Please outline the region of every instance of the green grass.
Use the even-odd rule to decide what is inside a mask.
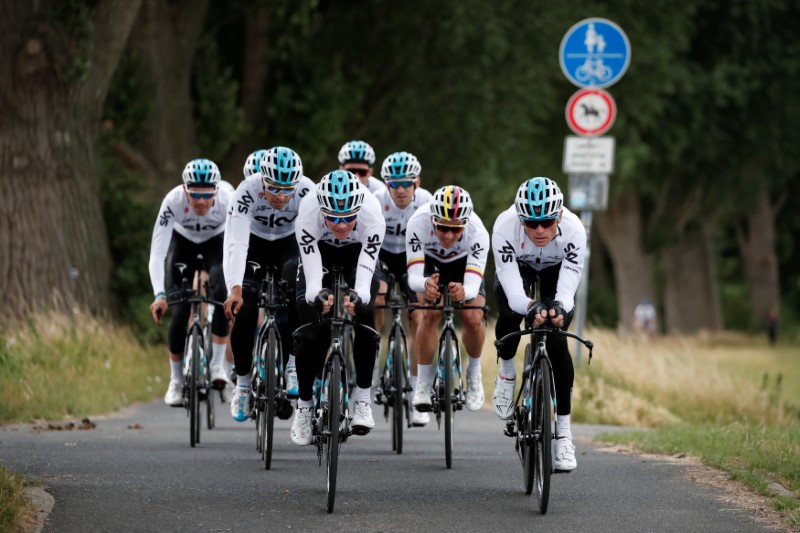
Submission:
[[[24,492],[25,484],[21,475],[9,472],[0,464],[0,531],[22,531],[29,526],[32,510]]]

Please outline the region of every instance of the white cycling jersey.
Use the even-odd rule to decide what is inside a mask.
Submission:
[[[327,225],[316,198],[316,194],[313,190],[301,201],[295,231],[306,283],[306,299],[310,304],[322,289],[323,265],[318,244],[323,243],[335,247],[357,244],[361,245],[357,266],[355,289],[366,305],[370,300],[370,288],[386,227],[381,211],[380,205],[374,195],[365,194],[363,206],[358,213],[356,225],[345,240],[336,240]]]
[[[418,208],[409,221],[406,234],[406,256],[408,267],[408,284],[411,289],[420,293],[425,292],[425,278],[424,274],[425,256],[430,257],[441,263],[447,263],[467,257],[464,278],[465,300],[471,300],[478,295],[488,257],[490,240],[489,235],[478,215],[473,212],[459,240],[450,248],[442,247],[436,235],[430,212],[430,201]]]
[[[261,174],[254,174],[240,183],[233,197],[226,226],[224,241],[224,269],[226,284],[229,291],[235,286],[242,284],[251,234],[268,241],[272,241],[288,237],[294,234],[294,226],[301,200],[311,191],[315,191],[315,185],[312,180],[304,176],[299,180],[294,194],[284,208],[279,210],[272,207],[265,195]]]
[[[525,315],[531,300],[525,293],[522,279],[518,265],[525,265],[537,271],[560,264],[555,299],[562,302],[563,309],[568,312],[574,308],[574,297],[582,275],[586,246],[586,231],[578,216],[566,208],[562,208],[562,217],[559,222],[555,238],[544,247],[538,247],[527,237],[514,206],[499,214],[493,229],[492,244],[497,277],[508,299],[509,307],[516,313]]]
[[[376,176],[369,176],[368,181],[366,185],[367,189],[374,194],[386,188],[385,184],[383,180],[375,177]]]
[[[405,209],[399,209],[391,197],[388,186],[383,188],[384,189],[374,193],[381,205],[382,213],[386,222],[386,234],[383,242],[382,249],[394,254],[405,253],[406,244],[405,240],[407,224],[411,217],[421,205],[427,202],[431,199],[431,193],[425,189],[417,187],[410,203]]]
[[[164,264],[168,252],[173,230],[190,241],[198,244],[217,236],[224,231],[226,216],[233,192],[233,186],[225,181],[220,181],[214,203],[205,215],[200,216],[195,213],[191,206],[183,185],[178,185],[167,194],[162,203],[154,226],[151,244],[149,267],[151,282],[155,295],[164,292],[164,285],[165,279]]]

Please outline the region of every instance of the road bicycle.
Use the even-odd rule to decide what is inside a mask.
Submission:
[[[551,363],[546,348],[547,335],[558,335],[575,338],[589,349],[589,362],[592,356],[593,343],[569,332],[553,327],[528,327],[521,331],[511,333],[495,341],[498,353],[503,344],[511,339],[527,335],[531,335],[531,342],[526,345],[522,378],[522,386],[516,395],[513,415],[511,420],[507,421],[503,434],[515,439],[515,449],[523,467],[523,483],[527,496],[536,490],[537,505],[541,515],[546,513],[549,501],[551,475],[554,471],[552,452],[553,440],[559,438],[558,428],[555,410],[557,403]]]
[[[452,302],[449,292],[441,283],[439,289],[442,296],[442,305],[422,306],[408,306],[414,309],[423,311],[442,310],[444,317],[444,321],[439,337],[438,352],[435,375],[432,388],[431,399],[432,411],[437,419],[437,426],[440,430],[444,421],[445,450],[446,468],[452,468],[453,435],[456,411],[462,410],[466,399],[464,376],[462,370],[461,353],[453,318],[455,310],[478,309],[486,310],[485,306],[473,306]]]
[[[371,327],[354,322],[347,316],[343,300],[347,287],[342,270],[335,266],[331,271],[332,279],[333,308],[330,316],[319,321],[303,325],[294,332],[293,336],[297,342],[303,331],[311,327],[329,326],[331,330],[331,341],[323,365],[320,388],[315,398],[314,413],[312,420],[312,430],[315,441],[320,467],[324,455],[326,463],[327,512],[332,513],[334,508],[340,446],[353,432],[350,425],[352,418],[349,413],[349,400],[348,373],[346,361],[353,344],[345,345],[346,325],[355,330],[360,328],[372,334],[377,342],[380,337],[379,333]]]
[[[197,290],[191,287],[188,279],[183,278],[179,294],[171,298],[170,306],[189,302],[192,308],[192,318],[187,332],[183,360],[184,385],[183,390],[183,404],[190,419],[190,446],[194,447],[200,442],[201,426],[200,402],[206,402],[206,423],[209,430],[213,429],[215,425],[214,403],[212,399],[212,385],[210,377],[210,320],[214,306],[222,307],[222,303],[210,298],[209,281],[199,274],[205,271],[202,254],[197,256],[198,265]],[[205,313],[201,312],[203,303],[209,305]]]
[[[257,451],[261,453],[266,469],[271,469],[272,452],[274,441],[274,418],[288,419],[291,415],[292,407],[286,391],[282,344],[281,337],[276,321],[276,313],[288,307],[288,283],[284,280],[278,280],[275,267],[268,267],[259,292],[258,307],[265,310],[265,318],[259,329],[255,347],[251,392],[253,396],[251,404],[253,408],[251,415],[256,421]]]
[[[403,426],[412,427],[410,406],[412,400],[411,396],[410,355],[408,348],[406,332],[402,323],[402,313],[407,307],[394,289],[395,281],[393,274],[389,274],[388,286],[385,304],[374,306],[391,310],[393,317],[391,332],[388,338],[386,356],[380,377],[376,394],[376,403],[384,406],[384,416],[388,422],[391,417],[392,431],[392,450],[398,454],[402,454],[403,441]]]

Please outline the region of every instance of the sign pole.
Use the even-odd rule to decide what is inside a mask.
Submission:
[[[586,321],[588,295],[589,271],[591,252],[590,242],[593,211],[581,211],[580,216],[581,220],[586,230],[587,237],[583,271],[576,296],[574,322],[575,320],[575,333],[579,336],[583,337],[584,328]],[[583,345],[576,339],[573,339],[573,359],[576,367],[580,366],[581,362]]]

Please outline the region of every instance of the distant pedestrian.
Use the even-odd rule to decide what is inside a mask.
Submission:
[[[771,307],[768,311],[766,319],[767,331],[770,345],[775,345],[777,340],[778,327],[779,319],[779,315],[778,311],[776,307]]]
[[[637,332],[642,333],[648,337],[656,336],[657,331],[657,316],[655,307],[648,299],[644,298],[640,302],[636,307],[634,311],[634,327]]]

